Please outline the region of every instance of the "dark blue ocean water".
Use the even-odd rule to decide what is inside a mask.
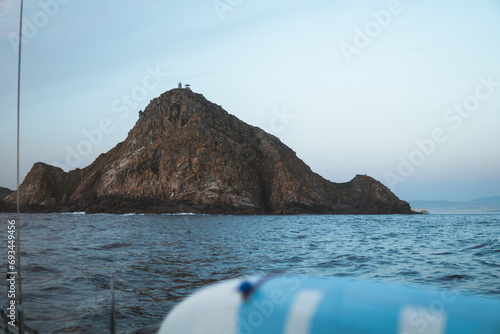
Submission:
[[[454,288],[463,293],[500,296],[500,215],[395,215],[365,216],[361,215],[321,216],[219,216],[39,214],[22,214],[21,221],[23,300],[28,324],[45,333],[109,333],[109,313],[110,305],[109,276],[116,275],[117,328],[119,333],[126,333],[149,326],[158,326],[173,305],[197,289],[219,280],[257,274],[266,274],[278,271],[311,276],[354,278],[389,282],[427,288]],[[7,252],[7,221],[16,217],[12,214],[0,214],[2,244]],[[6,304],[5,285],[0,292],[1,301]],[[0,263],[5,269],[7,260],[4,254]]]

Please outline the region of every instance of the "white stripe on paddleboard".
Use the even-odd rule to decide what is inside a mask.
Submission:
[[[283,334],[308,334],[310,329],[311,321],[323,296],[320,290],[304,290],[297,295],[292,305],[287,317],[285,328]]]
[[[399,334],[441,334],[445,333],[446,317],[444,313],[435,311],[425,308],[413,306],[407,306],[401,310],[399,317]]]

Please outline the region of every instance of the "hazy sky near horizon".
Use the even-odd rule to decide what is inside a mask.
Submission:
[[[177,86],[179,80],[240,119],[275,134],[317,173],[335,182],[346,182],[359,173],[365,173],[381,181],[403,200],[461,200],[500,195],[500,0],[441,1],[419,0],[364,1],[330,0],[224,0],[142,1],[116,0],[42,0],[25,2],[25,23],[22,55],[21,180],[36,162],[41,161],[67,170],[85,166],[123,140],[151,99]],[[16,145],[17,33],[19,21],[19,0],[0,0],[0,185],[15,189]]]

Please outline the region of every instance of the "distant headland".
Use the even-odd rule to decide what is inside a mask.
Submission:
[[[166,92],[151,101],[144,111],[139,111],[139,119],[125,140],[106,153],[101,154],[93,163],[86,167],[65,172],[61,169],[41,162],[35,163],[20,187],[20,204],[23,212],[63,212],[84,211],[88,213],[169,213],[186,212],[220,214],[412,214],[410,205],[396,197],[390,190],[378,181],[366,175],[356,175],[351,181],[344,183],[330,182],[312,171],[294,152],[276,137],[258,128],[245,123],[187,87],[179,87]],[[15,191],[0,201],[0,211],[14,211],[17,195]]]
[[[0,200],[1,200],[10,195],[14,192],[14,191],[4,187],[0,187]]]

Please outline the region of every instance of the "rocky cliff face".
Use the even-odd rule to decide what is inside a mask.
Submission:
[[[400,200],[388,189],[379,182],[367,176],[356,176],[351,182],[338,184],[326,180],[314,172],[288,147],[277,138],[232,116],[219,106],[208,101],[201,95],[186,89],[173,89],[152,100],[143,112],[139,112],[139,119],[125,140],[108,152],[101,155],[88,167],[67,172],[55,167],[40,163],[35,164],[20,187],[21,204],[24,211],[74,211],[122,213],[133,212],[161,213],[168,212],[228,213],[249,214],[351,213],[411,213],[409,204]],[[5,205],[12,206],[17,198],[15,193],[5,199]]]

